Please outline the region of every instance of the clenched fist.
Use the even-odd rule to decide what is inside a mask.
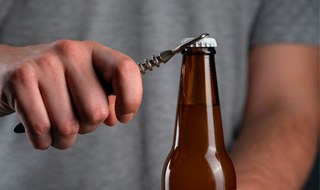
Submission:
[[[30,143],[37,149],[46,149],[51,145],[60,149],[68,148],[74,143],[78,133],[84,134],[93,131],[103,122],[110,126],[114,125],[117,121],[128,122],[132,119],[140,106],[142,95],[142,81],[138,66],[131,58],[115,50],[93,41],[81,41],[61,40],[51,43],[22,47],[0,46],[0,91],[1,95],[0,114],[6,115],[16,111],[24,126]],[[105,89],[106,86],[112,86],[114,94],[108,94]]]

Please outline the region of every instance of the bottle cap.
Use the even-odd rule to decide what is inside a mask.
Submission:
[[[217,43],[215,39],[216,38],[210,38],[206,37],[191,45],[189,46],[192,47],[217,47]],[[194,38],[184,38],[181,42],[181,44],[192,39]]]

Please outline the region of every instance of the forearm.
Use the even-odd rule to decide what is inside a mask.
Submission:
[[[245,120],[241,133],[234,146],[231,154],[236,168],[238,188],[241,189],[293,189],[301,189],[314,160],[317,147],[317,121],[313,114],[299,113],[291,113],[288,111],[271,111],[260,117],[256,115],[252,117],[249,115]]]

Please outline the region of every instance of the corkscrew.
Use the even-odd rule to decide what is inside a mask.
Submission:
[[[169,61],[174,55],[180,52],[187,47],[188,47],[200,40],[208,36],[209,35],[208,33],[204,33],[197,37],[191,39],[181,44],[175,48],[171,50],[167,50],[162,52],[158,55],[153,55],[151,59],[147,59],[142,63],[138,63],[138,65],[142,74],[145,74],[146,70],[152,71],[153,67],[159,67],[161,63],[165,63]]]
[[[146,59],[141,63],[137,63],[140,69],[141,74],[145,74],[147,70],[152,71],[154,67],[159,67],[161,63],[166,63],[176,54],[180,52],[184,49],[188,47],[209,35],[208,33],[204,33],[199,36],[190,39],[185,42],[182,43],[173,49],[171,50],[167,50],[163,51],[158,55],[153,55],[151,59]],[[24,127],[22,123],[19,123],[19,124],[15,126],[14,131],[16,133],[24,133],[25,131]],[[112,87],[113,86],[105,86],[105,88],[106,92],[110,94],[114,93]]]

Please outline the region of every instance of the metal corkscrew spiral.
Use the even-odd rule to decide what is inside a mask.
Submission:
[[[160,65],[163,61],[159,55],[157,56],[153,55],[152,58],[153,59],[148,59],[144,60],[144,62],[140,64],[138,63],[140,70],[141,73],[144,74],[146,70],[147,70],[151,71],[155,66],[157,67],[161,66]]]
[[[145,74],[147,70],[152,71],[154,67],[158,67],[161,65],[160,64],[168,62],[174,55],[180,52],[184,49],[190,46],[209,35],[208,33],[204,33],[197,37],[192,38],[189,40],[180,44],[180,45],[175,48],[171,50],[167,50],[162,52],[158,55],[153,55],[151,59],[145,59],[143,63],[137,63],[140,69],[141,74]],[[16,133],[24,133],[25,131],[24,127],[22,123],[19,123],[14,129],[15,134]],[[105,89],[107,93],[112,94],[114,93],[112,86],[111,85],[109,86],[105,86]]]
[[[197,37],[191,39],[181,44],[175,48],[171,50],[167,50],[162,52],[158,55],[153,55],[151,59],[145,59],[143,63],[138,63],[140,70],[140,71],[144,75],[147,70],[152,71],[153,69],[153,67],[159,67],[161,63],[165,63],[171,59],[174,55],[180,52],[185,48],[190,46],[200,40],[208,36],[209,35],[208,33],[204,33]]]

